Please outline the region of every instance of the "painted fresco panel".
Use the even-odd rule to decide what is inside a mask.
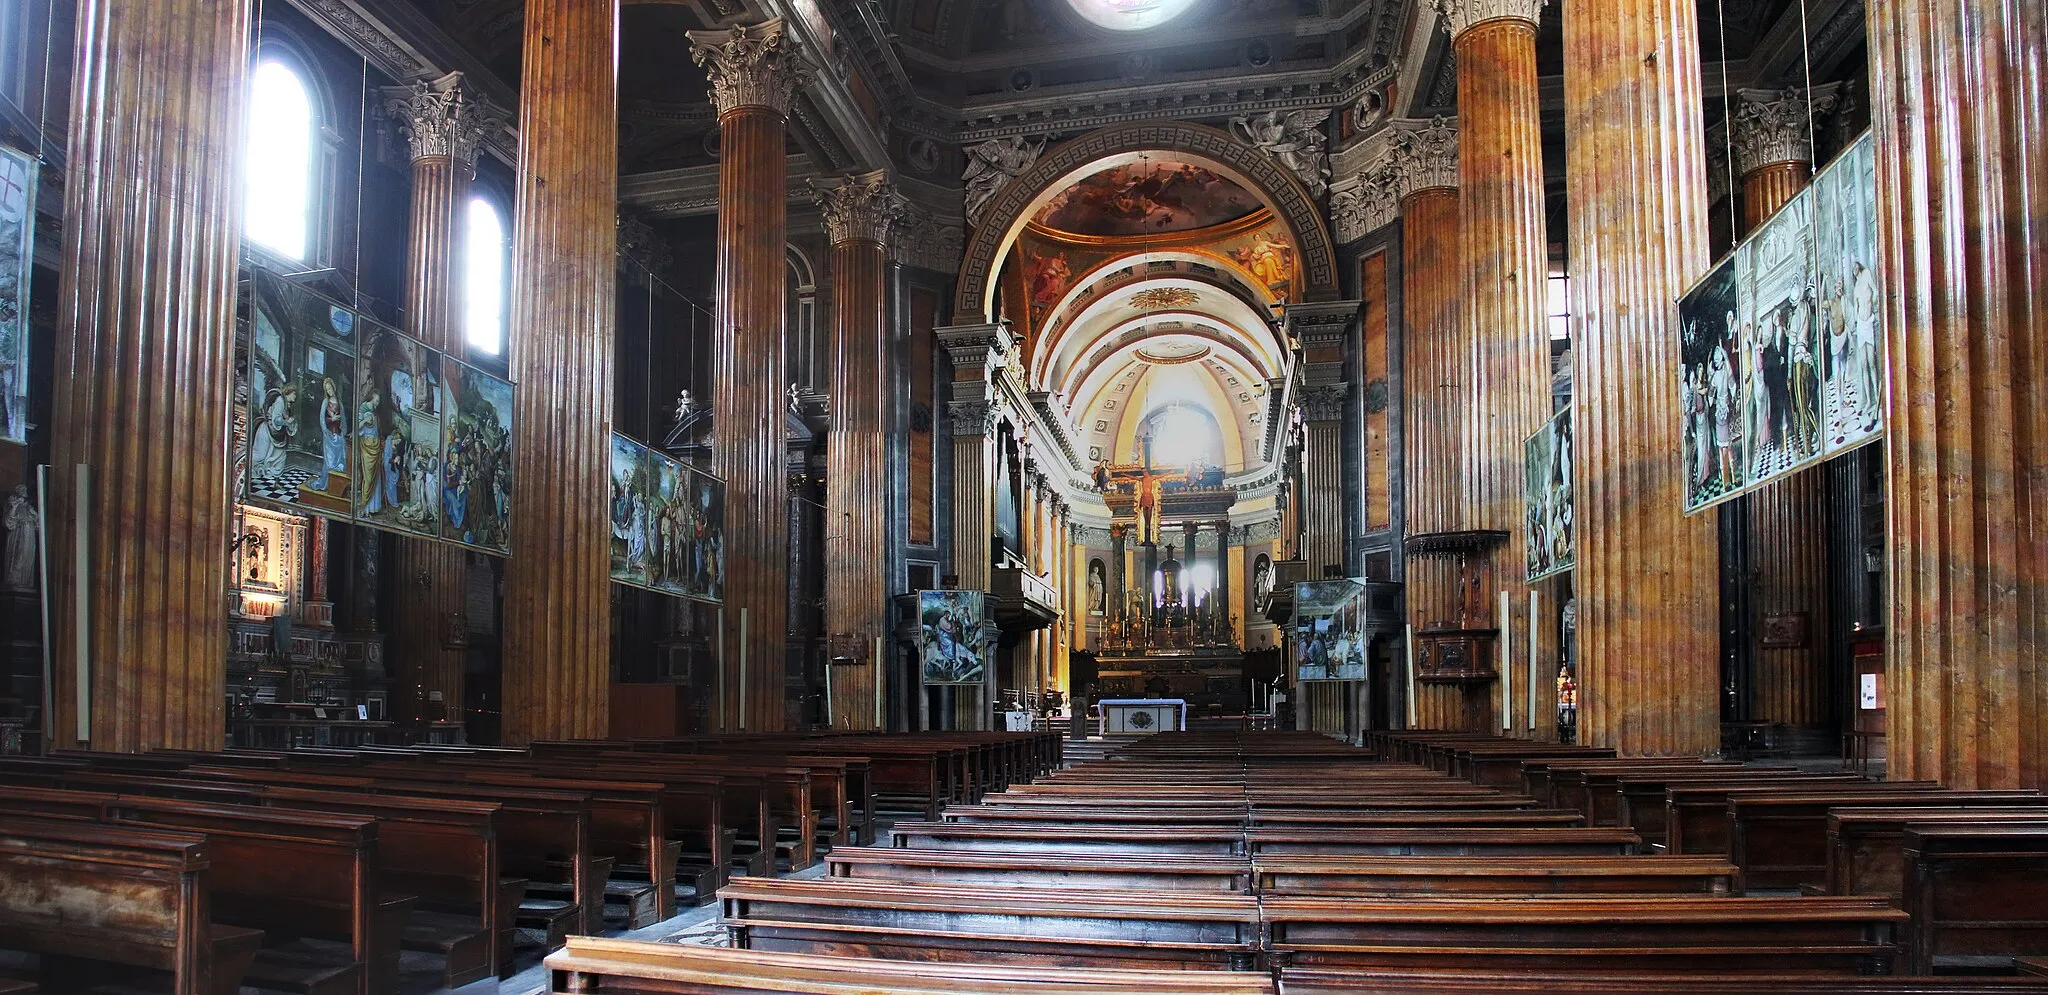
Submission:
[[[923,681],[927,685],[978,685],[984,683],[989,662],[988,657],[997,639],[993,624],[984,621],[985,596],[982,591],[919,591],[919,608],[921,624],[920,647]]]
[[[355,466],[354,511],[360,522],[395,531],[437,538],[441,536],[441,467],[444,438],[442,411],[442,356],[394,329],[357,317],[359,344],[355,401]]]
[[[313,513],[345,517],[352,513],[350,497],[358,469],[352,423],[357,341],[366,324],[355,313],[267,271],[257,270],[252,281],[246,403],[247,444],[246,497]]]
[[[1574,565],[1573,440],[1570,408],[1558,413],[1525,443],[1525,547],[1529,582],[1570,570]]]
[[[501,553],[509,551],[509,517],[514,488],[512,453],[513,423],[512,384],[445,356],[441,410],[447,414],[443,469],[441,475],[443,536],[447,539]]]
[[[1738,283],[1742,288],[1742,322],[1745,450],[1749,460],[1747,479],[1754,484],[1779,476],[1816,458],[1821,453],[1821,414],[1818,328],[1814,288],[1813,199],[1809,190],[1794,197],[1756,231],[1736,254]]]
[[[1344,680],[1361,680],[1366,677],[1367,649],[1370,638],[1363,623],[1366,606],[1364,585],[1351,579],[1300,582],[1296,583],[1296,610],[1294,651],[1297,681]]]
[[[39,166],[34,157],[15,149],[0,147],[0,441],[26,443],[30,349],[29,298],[33,269],[36,190]]]
[[[1685,510],[1690,512],[1733,497],[1745,486],[1748,463],[1745,446],[1743,357],[1748,350],[1739,338],[1743,329],[1736,257],[1730,256],[1719,264],[1679,302],[1681,333],[1681,378],[1683,459],[1687,474]]]
[[[1883,434],[1884,329],[1882,293],[1878,284],[1875,156],[1872,136],[1867,132],[1814,180],[1813,191],[1820,334],[1824,347],[1825,452],[1831,454],[1853,448]]]

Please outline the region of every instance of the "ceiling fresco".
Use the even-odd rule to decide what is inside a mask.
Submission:
[[[1034,217],[1035,224],[1062,232],[1086,236],[1137,236],[1192,231],[1242,219],[1262,207],[1260,200],[1247,188],[1205,167],[1162,157],[1114,166],[1084,178],[1054,196]]]

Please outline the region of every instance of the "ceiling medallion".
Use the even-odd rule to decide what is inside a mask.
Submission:
[[[1169,340],[1146,345],[1137,350],[1138,357],[1155,365],[1172,365],[1197,361],[1208,356],[1212,350],[1208,345],[1195,342]]]
[[[1176,309],[1190,307],[1199,302],[1199,296],[1195,291],[1177,287],[1143,289],[1133,295],[1130,302],[1132,307],[1143,310]]]

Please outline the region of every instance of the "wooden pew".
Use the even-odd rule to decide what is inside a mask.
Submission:
[[[1884,895],[1902,906],[1905,888],[1904,831],[1911,825],[2019,823],[2048,823],[2048,817],[2034,807],[1963,809],[1929,808],[1859,807],[1831,809],[1828,818],[1829,849],[1826,893],[1837,895]]]
[[[764,879],[739,881],[720,891],[725,919],[737,947],[782,952],[806,952],[886,958],[1113,968],[1250,969],[1259,940],[1259,899],[1248,895],[1180,891],[1154,896],[1089,890],[978,889],[955,885],[920,885],[893,881]]]
[[[1492,895],[1700,894],[1729,895],[1737,868],[1727,862],[1712,859],[1642,856],[1620,857],[1271,857],[1254,858],[1252,876],[1261,894],[1317,895],[1482,897]]]
[[[1140,893],[1151,891],[1250,892],[1250,867],[1242,857],[1149,856],[1139,861],[1123,856],[877,848],[838,848],[824,857],[829,877],[865,880],[887,880],[986,887],[1031,887],[1104,889]]]
[[[1849,806],[1953,808],[2039,806],[2039,818],[2048,821],[2048,798],[2033,792],[1966,792],[1944,791],[1894,795],[1878,792],[1845,795],[1832,792],[1788,794],[1730,795],[1726,808],[1728,850],[1731,860],[1741,867],[1744,889],[1773,888],[1792,889],[1826,880],[1828,856],[1828,815],[1831,809]]]
[[[1562,970],[1574,972],[1890,974],[1896,952],[1896,933],[1907,917],[1880,900],[1848,898],[1615,897],[1446,899],[1405,897],[1399,900],[1270,896],[1261,899],[1269,936],[1269,957],[1276,966],[1340,966],[1363,970]]]
[[[1123,828],[1111,826],[1083,827],[978,825],[968,823],[900,822],[891,827],[892,847],[916,849],[967,849],[1004,852],[1134,855],[1232,855],[1244,853],[1244,832],[1233,828],[1211,827],[1162,828],[1157,827]]]
[[[552,992],[626,995],[810,995],[890,992],[905,995],[1070,995],[1273,995],[1273,978],[1261,973],[1218,971],[1148,971],[920,962],[839,956],[823,957],[630,941],[573,938],[566,949],[548,958]]]
[[[213,923],[207,841],[201,835],[102,824],[74,819],[46,819],[0,814],[0,944],[45,955],[45,974],[52,972],[51,958],[130,966],[169,972],[173,995],[233,995],[264,937],[260,931]]]
[[[1246,846],[1255,858],[1286,856],[1624,856],[1636,853],[1641,840],[1630,831],[1617,829],[1480,827],[1472,828],[1443,828],[1293,829],[1254,828],[1245,832]]]
[[[2019,978],[1989,978],[1870,976],[1849,977],[1610,974],[1457,971],[1425,974],[1377,972],[1368,977],[1349,971],[1314,968],[1290,968],[1279,972],[1279,990],[1287,995],[1518,995],[1567,991],[1580,995],[2038,995],[2048,988]]]
[[[1614,824],[1631,828],[1643,837],[1646,845],[1664,845],[1667,841],[1667,792],[1674,787],[1724,785],[1763,787],[1792,783],[1802,787],[1824,788],[1849,783],[1873,783],[1857,775],[1815,775],[1796,772],[1745,774],[1717,771],[1688,771],[1684,772],[1619,773],[1608,776],[1597,773],[1588,776],[1589,807],[1595,812],[1614,811]]]
[[[1761,785],[1732,781],[1674,785],[1667,789],[1665,799],[1665,846],[1669,853],[1728,855],[1731,844],[1728,813],[1731,802],[1739,798],[1826,793],[1839,799],[1838,804],[1852,804],[1856,798],[1866,798],[1879,805],[1894,799],[1910,799],[1944,792],[1937,783],[1929,782],[1881,782],[1859,781],[1809,786],[1792,781]]]
[[[1908,867],[1903,906],[1912,919],[1911,938],[1907,946],[1909,970],[1915,974],[1932,974],[1939,968],[2011,969],[2013,957],[2048,954],[2048,823],[2020,824],[1982,824],[1909,825],[1904,831],[1904,860]]]

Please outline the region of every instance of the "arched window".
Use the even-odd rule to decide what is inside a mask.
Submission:
[[[311,91],[300,74],[281,60],[265,59],[256,66],[251,79],[246,138],[245,208],[245,238],[291,261],[307,260],[313,226],[315,157],[318,146],[318,126]]]
[[[505,316],[504,312],[507,233],[500,211],[490,199],[479,196],[470,199],[465,220],[464,279],[464,338],[469,350],[496,356],[502,351],[505,335]]]

